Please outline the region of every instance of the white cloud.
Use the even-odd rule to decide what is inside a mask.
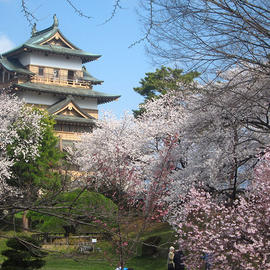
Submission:
[[[7,51],[13,48],[14,48],[15,45],[14,44],[6,35],[2,34],[0,34],[0,53],[6,52]]]

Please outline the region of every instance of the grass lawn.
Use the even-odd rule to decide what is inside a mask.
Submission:
[[[47,264],[41,270],[115,270],[115,262],[110,263],[110,262],[98,260],[82,258],[73,259],[67,258],[62,258],[51,256],[47,257]],[[131,267],[135,270],[166,270],[166,258],[144,258],[138,257],[140,258],[133,258],[127,265],[127,267]]]
[[[61,252],[58,255],[52,254],[47,257],[47,264],[41,270],[114,270],[117,264],[116,257],[114,261],[109,261],[103,257],[103,253],[95,253],[88,256],[76,256],[72,250],[62,250],[63,246],[58,251],[55,245],[52,250]],[[160,256],[156,258],[150,257],[136,257],[130,260],[125,267],[129,267],[135,270],[167,270],[167,247],[165,253],[165,254]],[[167,245],[171,245],[174,238],[174,233],[168,225],[164,224],[157,224],[154,229],[152,227],[149,231],[145,232],[144,238],[157,235],[161,237],[163,242],[172,242]],[[99,243],[102,250],[106,250],[106,245],[105,246]],[[44,246],[45,249],[50,249],[50,246]],[[112,250],[107,250],[110,254],[111,251]]]
[[[97,246],[109,256],[105,258],[103,252],[96,252],[85,255],[81,255],[76,252],[76,248],[72,245],[68,246],[64,245],[44,245],[43,249],[50,251],[48,256],[46,258],[47,264],[40,270],[115,270],[117,263],[117,255],[114,253],[110,243],[105,241],[99,241]],[[167,270],[167,246],[164,246],[165,253],[160,254],[157,258],[142,256],[135,257],[130,260],[125,267],[133,268],[135,270]],[[174,233],[168,225],[164,224],[157,224],[148,231],[147,230],[143,236],[144,239],[157,235],[161,237],[161,242],[170,245],[174,239]],[[15,234],[12,232],[0,232],[0,265],[5,259],[5,257],[1,256],[1,251],[7,248],[5,244],[6,237],[11,237]],[[110,262],[108,257],[112,258]],[[140,255],[140,247],[138,250]]]
[[[46,258],[47,264],[40,270],[115,270],[117,263],[117,258],[113,261],[108,261],[108,259],[105,259],[102,252],[98,253],[92,253],[89,255],[78,255],[74,253],[74,249],[70,247],[66,248],[60,245],[58,249],[57,246],[42,246],[47,250],[53,250],[54,252],[50,253]],[[167,268],[166,264],[167,260],[167,257],[163,255],[157,258],[147,257],[136,257],[130,260],[125,267],[129,267],[135,270],[166,270]],[[5,239],[2,238],[0,241],[0,264],[5,260],[5,256],[1,256],[1,251],[7,248],[5,244]]]
[[[46,265],[41,269],[44,270],[84,270],[91,269],[95,270],[96,269],[103,270],[107,270],[112,269],[109,265],[108,263],[102,261],[98,261],[83,259],[71,259],[55,257],[50,256],[47,260],[47,261]]]

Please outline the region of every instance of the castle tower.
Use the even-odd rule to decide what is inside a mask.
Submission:
[[[95,122],[98,117],[98,105],[115,100],[121,96],[115,95],[111,95],[93,90],[93,86],[104,82],[94,77],[88,72],[83,64],[96,60],[101,56],[86,52],[73,45],[60,31],[57,17],[54,15],[53,26],[37,32],[35,24],[32,29],[32,37],[22,45],[0,55],[0,88],[10,87],[17,95],[25,100],[27,104],[34,105],[40,108],[45,109],[54,116],[56,121],[55,130],[60,139],[60,145],[79,139],[82,132],[91,131]]]

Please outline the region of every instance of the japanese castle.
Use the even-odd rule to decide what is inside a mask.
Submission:
[[[111,95],[93,90],[93,86],[102,84],[103,81],[96,78],[91,75],[83,64],[96,60],[101,56],[83,51],[70,42],[61,32],[58,27],[59,25],[56,15],[54,15],[53,25],[46,29],[37,32],[35,23],[32,29],[32,34],[29,40],[22,45],[0,55],[0,88],[10,88],[29,105],[34,105],[40,108],[45,109],[54,116],[56,123],[54,128],[56,133],[60,139],[60,146],[79,139],[82,132],[91,131],[98,116],[98,105],[116,100],[121,96],[115,95]]]

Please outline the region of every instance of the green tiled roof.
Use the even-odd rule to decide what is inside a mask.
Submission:
[[[64,36],[61,32],[58,27],[58,23],[53,22],[55,23],[50,27],[38,32],[33,32],[32,37],[23,44],[9,51],[4,53],[3,56],[7,57],[11,57],[16,55],[22,52],[26,49],[47,52],[47,53],[64,54],[62,55],[76,56],[81,58],[83,63],[98,59],[101,55],[92,54],[84,51],[80,49],[75,46],[67,39]],[[39,45],[44,42],[45,42],[55,35],[58,32],[74,49],[69,48],[55,45]]]
[[[84,66],[83,67],[82,69],[83,73],[83,80],[90,81],[94,84],[100,84],[104,82],[104,81],[98,79],[94,77],[88,72]]]
[[[60,115],[56,115],[54,118],[56,121],[61,122],[75,123],[86,124],[95,124],[95,120],[93,119],[89,119],[73,116]]]
[[[18,60],[14,59],[11,60],[6,58],[7,57],[2,57],[0,54],[0,63],[6,70],[19,73],[22,74],[30,75],[34,75],[34,73],[33,73],[27,69],[22,65],[21,64]]]
[[[24,43],[24,44],[18,47],[3,54],[3,56],[10,57],[11,57],[20,53],[24,51],[25,48],[31,50],[43,51],[43,52],[59,54],[65,55],[76,56],[81,58],[83,63],[84,63],[98,59],[101,55],[97,55],[91,54],[82,50],[76,50],[59,46],[45,45],[32,44]]]
[[[93,98],[97,98],[97,103],[100,104],[106,103],[117,99],[121,96],[117,95],[111,95],[101,92],[94,91],[86,88],[82,88],[68,87],[60,86],[45,84],[40,84],[28,82],[24,83],[18,84],[14,84],[14,86],[25,90],[28,90],[40,92],[57,94],[63,96],[68,96],[66,95],[85,97]]]
[[[52,26],[37,32],[33,33],[32,34],[31,38],[27,41],[26,42],[26,43],[31,44],[39,44],[44,42],[49,39],[53,36],[58,32],[71,46],[78,50],[80,49],[73,44],[64,36],[60,30],[59,31],[58,25],[53,24]]]

